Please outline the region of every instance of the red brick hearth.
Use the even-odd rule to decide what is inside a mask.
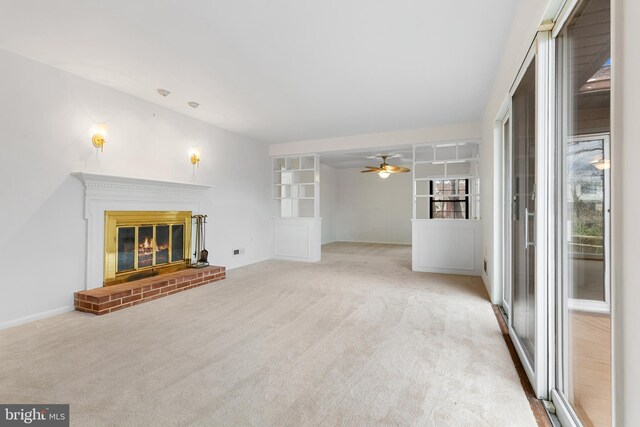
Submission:
[[[101,315],[139,304],[199,286],[224,279],[226,275],[226,267],[211,266],[198,269],[189,269],[121,284],[84,291],[74,293],[74,304],[76,310],[97,315]]]

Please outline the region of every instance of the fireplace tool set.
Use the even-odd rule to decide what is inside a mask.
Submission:
[[[206,221],[207,215],[194,215],[192,218],[194,226],[193,240],[194,242],[194,252],[193,254],[195,262],[190,263],[190,268],[200,268],[208,266],[208,251],[205,247],[206,225]]]

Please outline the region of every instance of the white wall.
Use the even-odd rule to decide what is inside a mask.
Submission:
[[[613,107],[612,154],[611,167],[614,192],[612,196],[612,257],[613,265],[612,304],[614,345],[614,410],[617,426],[637,425],[640,419],[640,347],[640,280],[640,223],[637,218],[640,211],[640,200],[636,195],[638,176],[638,160],[640,156],[640,94],[640,50],[637,45],[640,38],[640,4],[637,0],[614,0],[612,12],[613,29],[612,40],[613,55],[612,60],[612,91]]]
[[[336,217],[338,205],[337,197],[338,195],[338,170],[325,164],[320,164],[320,215],[322,219],[322,245],[336,241]]]
[[[384,181],[375,174],[362,174],[360,168],[349,169],[337,169],[337,204],[335,212],[336,240],[344,241],[411,244],[412,192],[412,173],[394,174]],[[321,201],[323,195],[321,190]]]
[[[73,303],[73,292],[84,288],[86,223],[83,218],[83,189],[81,183],[69,174],[78,171],[174,181],[194,182],[215,185],[205,194],[204,213],[209,214],[208,242],[211,263],[234,267],[271,257],[269,212],[270,178],[267,146],[152,104],[10,53],[0,50],[0,68],[3,72],[0,82],[0,218],[0,268],[3,275],[0,281],[0,327],[35,318],[44,313],[68,309]],[[104,152],[99,154],[90,142],[89,129],[94,123],[108,123],[109,133]],[[202,164],[194,175],[188,157],[188,149],[199,145],[202,155]],[[232,248],[245,247],[245,255],[232,257]]]

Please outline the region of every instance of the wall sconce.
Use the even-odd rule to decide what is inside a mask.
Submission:
[[[200,159],[200,154],[199,150],[195,149],[192,149],[190,153],[190,161],[194,168],[197,166],[199,167]]]
[[[102,153],[105,142],[105,139],[107,135],[107,126],[103,124],[99,124],[92,127],[91,132],[92,144],[97,148],[99,148]]]

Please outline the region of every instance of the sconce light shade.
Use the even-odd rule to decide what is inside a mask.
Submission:
[[[101,148],[99,149],[103,152],[103,148],[106,141],[105,139],[107,135],[107,129],[106,125],[102,124],[98,124],[93,127],[91,131],[92,144],[97,148]]]
[[[192,149],[190,153],[190,159],[191,163],[195,168],[195,166],[199,166],[200,160],[200,152],[196,149]]]

